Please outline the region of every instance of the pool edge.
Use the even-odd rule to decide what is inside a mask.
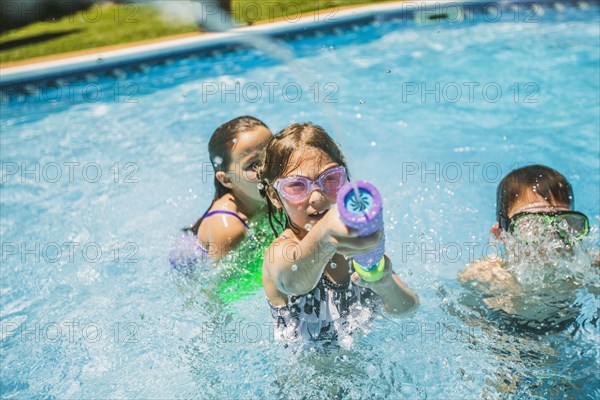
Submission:
[[[416,12],[433,12],[437,8],[450,5],[475,7],[496,4],[503,6],[514,4],[538,4],[549,5],[560,2],[553,0],[510,0],[498,2],[494,1],[458,1],[444,0],[436,1],[426,0],[421,2],[401,1],[364,5],[338,11],[335,15],[335,19],[327,20],[318,20],[314,16],[305,16],[294,22],[284,21],[235,28],[230,31],[217,33],[206,33],[197,36],[160,41],[155,43],[135,45],[128,47],[45,61],[5,68],[0,68],[0,87],[4,87],[30,83],[86,73],[175,56],[179,56],[198,51],[214,49],[220,46],[242,44],[249,35],[257,35],[274,37],[306,31],[334,27],[362,20],[369,20],[379,16],[412,14]],[[576,0],[566,0],[562,3],[582,3]]]

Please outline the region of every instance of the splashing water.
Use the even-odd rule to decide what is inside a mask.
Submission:
[[[593,238],[587,238],[583,241],[574,241],[571,245],[557,235],[549,234],[539,236],[536,242],[526,243],[507,233],[503,233],[502,240],[504,244],[506,255],[506,270],[512,273],[517,281],[524,289],[541,290],[553,288],[567,280],[572,281],[575,285],[590,286],[599,286],[600,279],[592,264],[593,257],[586,248],[589,243],[594,242]]]
[[[172,2],[162,1],[152,2],[162,13],[183,21],[189,21],[191,17],[197,26],[211,32],[227,33],[236,27],[233,17],[226,11],[221,8],[219,2],[215,0],[192,0],[188,3],[177,3],[174,8]],[[251,31],[234,39],[240,43],[248,46],[276,59],[288,67],[302,88],[310,88],[312,84],[308,78],[314,75],[303,66],[295,55],[292,47],[279,40]],[[345,137],[346,131],[338,119],[338,113],[330,102],[319,102],[331,126],[332,136]],[[345,155],[349,165],[356,165],[350,156]],[[362,118],[362,114],[358,113],[354,116],[358,119]],[[361,104],[365,103],[361,99]]]
[[[93,218],[94,235],[113,235],[117,227],[143,243],[140,262],[131,267],[114,263],[101,264],[97,284],[89,284],[93,278],[86,275],[83,286],[78,275],[65,268],[59,272],[54,265],[28,265],[17,263],[2,275],[2,307],[13,322],[27,317],[27,329],[34,329],[42,313],[57,321],[101,321],[105,334],[120,321],[136,322],[138,344],[112,340],[96,343],[54,345],[16,334],[4,341],[6,397],[66,397],[75,392],[80,397],[194,397],[194,392],[218,399],[224,393],[246,398],[454,398],[487,397],[560,398],[599,397],[594,366],[597,359],[597,295],[578,289],[576,302],[584,304],[572,341],[569,331],[534,339],[514,335],[483,321],[486,331],[471,328],[471,319],[460,320],[449,311],[457,307],[456,297],[462,294],[453,279],[458,265],[442,260],[443,269],[430,268],[419,261],[395,264],[400,273],[409,277],[423,303],[412,318],[374,320],[374,329],[368,336],[354,335],[357,342],[350,351],[323,354],[304,352],[298,361],[272,342],[271,327],[255,331],[272,320],[262,292],[230,305],[232,314],[226,314],[200,276],[197,286],[184,285],[173,295],[173,285],[164,279],[164,268],[155,268],[168,249],[159,242],[173,227],[173,214],[182,218],[183,210],[154,204],[147,196],[126,197],[122,185],[114,194],[95,184],[94,191],[74,203],[71,196],[76,193],[56,185],[52,195],[63,204],[73,203],[73,214],[48,213],[48,230],[34,231],[40,208],[56,205],[48,200],[39,201],[21,185],[8,196],[29,206],[14,208],[15,213],[3,213],[2,234],[16,241],[22,231],[34,238],[58,237],[78,231],[96,197],[106,198],[106,218]],[[430,244],[439,238],[425,228],[446,229],[448,236],[466,238],[469,233],[481,231],[486,208],[490,217],[492,204],[484,194],[495,185],[453,185],[412,179],[395,191],[397,156],[386,143],[390,136],[375,132],[370,136],[379,143],[376,162],[389,155],[385,168],[365,158],[364,148],[345,148],[366,164],[364,174],[380,174],[396,204],[404,208],[389,211],[407,225],[391,232],[390,249],[399,257],[406,232]],[[148,178],[132,193],[150,192],[169,195],[189,187],[197,152],[181,148],[186,157],[163,165],[184,138],[191,142],[197,138],[185,128],[182,135],[142,135],[138,147],[123,147],[122,140],[101,130],[89,133],[111,157],[138,155]],[[453,124],[467,131],[469,124],[458,124],[453,117],[468,118],[481,115],[481,109],[466,109],[465,114],[449,112],[436,121],[440,127],[426,125],[419,110],[428,107],[419,103],[414,109],[407,106],[404,124],[415,130],[410,137],[415,160],[436,161],[442,152],[449,153],[456,143],[438,139],[438,128],[454,139]],[[576,153],[584,161],[571,171],[583,177],[574,181],[583,188],[597,181],[597,173],[591,168],[598,153],[570,144],[597,140],[596,125],[572,125],[577,141],[566,135],[556,135],[555,152],[550,141],[538,160],[556,163],[560,170],[567,169]],[[503,157],[527,160],[533,146],[523,137],[542,143],[549,133],[539,131],[540,123],[527,130],[511,133],[508,139],[482,134],[476,123],[472,135],[456,135],[467,144],[479,140]],[[560,77],[583,71],[569,68],[569,74],[549,74],[537,69],[538,65],[554,66],[568,47],[566,41],[557,56],[537,53],[532,75],[563,82],[568,89],[574,83]],[[26,138],[63,126],[76,130],[57,115],[48,115],[45,124],[28,122],[16,130]],[[27,141],[15,141],[2,135],[3,151],[9,151],[9,159],[36,159]],[[515,117],[540,116],[536,122],[551,121],[556,111],[551,98],[534,112],[516,112]],[[48,155],[57,158],[63,155],[56,142],[43,137],[33,137],[48,147]],[[494,117],[483,115],[480,123],[508,123],[514,120],[502,119],[506,110],[492,110]],[[89,115],[79,108],[63,113],[84,126]],[[518,47],[515,65],[528,53],[541,51],[536,45]],[[508,39],[500,32],[501,44],[520,43],[511,24]],[[588,119],[582,108],[568,107],[568,118]],[[489,55],[492,66],[504,48],[486,41],[485,46],[496,50]],[[389,123],[372,125],[379,132],[401,123],[383,116]],[[555,28],[559,39],[585,30]],[[353,47],[343,58],[350,60],[369,49]],[[505,381],[519,383],[519,394],[506,393]],[[402,53],[375,48],[373,58]],[[470,59],[481,52],[466,52],[461,46],[451,49]],[[596,203],[584,197],[584,211],[596,210]],[[490,24],[483,32],[492,37],[501,24]],[[465,27],[457,38],[473,37],[473,28]],[[400,61],[392,63],[395,77],[404,70]],[[473,154],[493,163],[491,151]],[[545,372],[564,375],[562,380],[543,378]],[[597,49],[587,50],[581,51],[597,62]],[[450,67],[445,53],[437,72]],[[141,231],[142,222],[150,220],[151,229]],[[584,96],[595,106],[596,93]],[[365,88],[358,79],[355,92],[363,92]],[[535,43],[553,43],[557,40],[539,40],[536,35]],[[380,97],[386,99],[395,94],[383,91]],[[76,144],[73,153],[85,157]],[[165,112],[166,121],[179,122]],[[164,91],[181,93],[177,86]],[[379,98],[367,98],[376,107]],[[210,182],[201,187],[211,193]],[[171,104],[169,114],[179,115]],[[348,69],[368,76],[365,70]],[[352,119],[353,112],[339,113]],[[364,111],[362,121],[371,121]],[[123,118],[133,114],[126,108]],[[454,156],[466,156],[472,149]],[[458,45],[469,41],[451,40]],[[529,287],[537,287],[534,278]],[[143,385],[149,379],[156,384]],[[74,382],[67,389],[64,382]]]
[[[505,232],[501,235],[500,244],[496,243],[502,257],[491,257],[484,262],[492,273],[491,278],[484,278],[486,284],[484,302],[488,310],[493,312],[493,319],[514,328],[531,330],[538,333],[545,332],[553,329],[560,330],[574,322],[580,312],[581,302],[577,302],[578,290],[584,288],[596,292],[600,286],[600,280],[592,261],[595,256],[594,242],[597,234],[587,237],[580,241],[572,240],[546,231],[532,242],[526,242],[523,237]]]

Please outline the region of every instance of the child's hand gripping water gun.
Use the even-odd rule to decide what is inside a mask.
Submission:
[[[343,222],[349,227],[358,230],[359,236],[367,236],[381,230],[382,232],[384,227],[383,221],[382,204],[381,195],[373,185],[364,181],[355,181],[345,184],[338,193],[337,202],[338,210]],[[384,251],[385,245],[385,236],[383,236],[380,241],[376,249],[368,253],[358,255],[353,257],[353,265],[360,278],[368,282],[374,282],[384,277],[385,267]]]

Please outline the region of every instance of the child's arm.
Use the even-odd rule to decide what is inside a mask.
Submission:
[[[288,295],[301,295],[307,293],[316,286],[321,276],[329,258],[332,256],[330,249],[327,249],[320,245],[320,240],[313,235],[308,236],[299,242],[289,238],[280,237],[273,242],[266,251],[263,266],[279,291]]]
[[[369,288],[382,298],[385,310],[388,314],[397,315],[407,312],[419,305],[419,298],[392,270],[392,264],[390,259],[385,254],[386,271],[384,277],[375,282],[367,282],[361,279],[357,273],[353,273],[352,278],[353,283],[360,286]]]
[[[289,295],[302,295],[308,293],[318,284],[325,267],[336,252],[346,256],[350,256],[367,252],[376,247],[381,237],[381,231],[366,237],[357,237],[356,232],[352,231],[342,223],[336,207],[332,207],[324,217],[306,235],[300,242],[287,238],[279,238],[272,243],[265,254],[264,267],[280,292]]]

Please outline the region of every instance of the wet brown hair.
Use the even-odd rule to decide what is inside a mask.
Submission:
[[[559,205],[573,208],[574,204],[574,200],[572,186],[564,176],[554,169],[541,165],[531,165],[514,170],[502,179],[497,189],[497,206],[496,211],[498,223],[503,230],[508,230],[508,211],[512,208],[519,198],[525,195],[526,191],[531,190],[541,196],[553,205]]]
[[[259,172],[261,182],[263,186],[260,192],[267,204],[268,219],[275,236],[279,235],[276,226],[283,231],[288,228],[298,233],[298,228],[290,220],[283,208],[278,210],[272,203],[267,194],[267,188],[272,186],[275,181],[283,176],[285,172],[296,168],[290,164],[291,155],[297,150],[310,148],[322,151],[330,157],[337,164],[343,166],[348,170],[345,159],[338,145],[321,126],[311,123],[294,123],[285,128],[272,137],[266,147],[264,162]]]
[[[236,139],[243,133],[261,127],[268,129],[267,125],[257,118],[250,116],[241,116],[224,123],[215,130],[210,139],[208,145],[208,149],[210,161],[215,173],[214,180],[215,194],[211,203],[203,215],[193,225],[183,230],[190,231],[196,235],[204,216],[218,199],[230,192],[216,177],[216,172],[221,171],[227,171],[230,167],[232,150]]]

